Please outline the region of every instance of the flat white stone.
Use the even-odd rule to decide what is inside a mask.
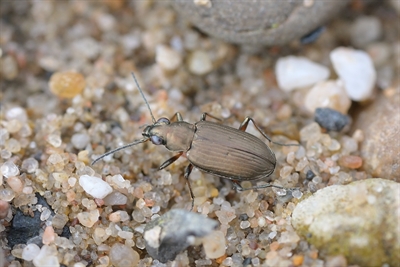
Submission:
[[[363,51],[344,47],[340,47],[335,49],[329,54],[334,68],[339,77],[344,83],[345,90],[350,98],[355,101],[364,101],[372,96],[377,76],[371,59],[367,53]]]
[[[79,183],[82,187],[86,193],[94,197],[95,198],[102,199],[112,192],[112,188],[108,183],[97,177],[86,175],[82,175],[79,180]]]
[[[279,88],[285,91],[292,91],[292,90],[311,86],[318,82],[326,80],[329,77],[330,73],[328,68],[324,66],[314,62],[304,57],[288,56],[279,59],[276,64],[275,71]]]

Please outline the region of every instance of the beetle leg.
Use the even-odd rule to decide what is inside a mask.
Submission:
[[[235,189],[239,191],[243,191],[255,189],[260,189],[265,188],[272,187],[285,190],[292,190],[284,187],[271,184],[267,183],[267,184],[260,185],[247,188],[243,188],[240,183],[239,181],[232,180],[233,184]]]
[[[183,119],[182,115],[178,112],[176,112],[172,118],[171,117],[170,121],[174,121],[176,119],[178,121],[183,121]]]
[[[183,153],[184,152],[180,152],[180,153],[172,157],[163,163],[159,168],[159,170],[161,170],[167,167],[178,159]]]
[[[299,146],[299,144],[285,144],[273,141],[272,141],[270,137],[262,131],[262,130],[255,122],[251,117],[246,117],[244,121],[241,124],[239,128],[239,130],[244,131],[246,131],[248,125],[250,121],[251,121],[257,130],[270,142],[278,145],[285,146]]]
[[[202,121],[206,121],[206,118],[207,116],[214,119],[219,121],[222,122],[222,119],[214,116],[208,113],[203,113],[200,120]]]
[[[186,167],[185,171],[184,176],[186,180],[187,184],[189,188],[190,194],[192,201],[192,203],[190,211],[192,211],[194,206],[194,196],[189,179],[188,179],[191,172],[192,172],[193,166],[194,165],[190,164]]]

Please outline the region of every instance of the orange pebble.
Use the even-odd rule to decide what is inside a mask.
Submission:
[[[225,253],[224,255],[216,259],[216,263],[221,264],[227,257],[227,256]]]
[[[64,98],[72,98],[81,93],[86,85],[85,79],[83,75],[77,72],[71,71],[67,71],[65,72],[57,72],[52,75],[49,82],[49,87],[51,92],[57,96]]]
[[[302,255],[295,255],[292,257],[292,261],[294,266],[298,266],[302,265],[304,260],[304,256]]]
[[[340,157],[338,162],[340,166],[346,167],[352,169],[356,169],[361,167],[363,162],[361,157],[349,155],[344,156]]]
[[[52,226],[47,226],[43,234],[42,239],[42,243],[46,245],[48,245],[53,242],[54,242],[55,238],[55,234],[54,230]]]
[[[318,257],[318,251],[317,250],[313,250],[309,252],[309,256],[313,259],[317,259]]]
[[[270,246],[271,251],[276,251],[279,247],[279,243],[276,241],[275,241],[271,243]]]

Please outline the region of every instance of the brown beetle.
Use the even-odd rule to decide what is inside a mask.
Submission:
[[[164,145],[168,150],[180,153],[165,161],[159,168],[160,170],[165,168],[174,162],[185,153],[190,163],[187,167],[184,174],[189,188],[192,201],[192,209],[194,205],[194,196],[188,178],[193,168],[196,167],[205,172],[224,178],[230,179],[239,191],[272,187],[288,190],[292,190],[280,186],[269,184],[265,184],[248,188],[243,188],[240,184],[241,181],[252,181],[266,178],[271,175],[274,171],[276,163],[276,157],[272,150],[262,141],[250,133],[245,132],[250,121],[252,121],[257,130],[269,141],[273,143],[285,146],[298,146],[298,144],[284,144],[273,142],[257,125],[252,118],[247,117],[237,129],[214,122],[205,120],[209,117],[217,120],[221,120],[207,113],[202,114],[200,121],[193,124],[184,121],[179,111],[170,120],[166,118],[161,118],[156,121],[148,103],[133,73],[131,73],[141,94],[150,112],[152,118],[153,124],[146,127],[142,133],[143,138],[134,142],[108,152],[104,154],[92,162],[92,165],[101,159],[116,152],[124,149],[150,140],[155,145]]]

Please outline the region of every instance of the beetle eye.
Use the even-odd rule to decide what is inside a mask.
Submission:
[[[166,125],[170,124],[170,123],[169,119],[168,119],[164,117],[163,117],[159,119],[158,119],[156,123],[157,124],[168,124]]]
[[[164,144],[164,141],[161,137],[154,135],[150,137],[151,141],[154,145],[160,145]]]

